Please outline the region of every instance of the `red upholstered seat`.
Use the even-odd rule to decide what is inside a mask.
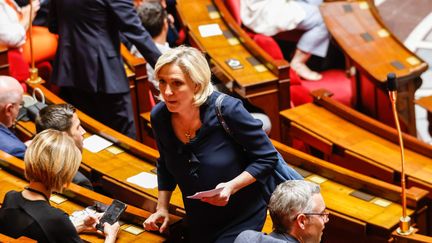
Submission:
[[[284,58],[283,54],[279,46],[275,40],[271,37],[263,35],[250,32],[248,32],[249,36],[265,51],[274,59],[277,60],[283,60]]]
[[[301,85],[292,85],[291,83],[290,87],[291,105],[293,107],[308,103],[312,102],[313,100],[312,96],[310,94],[310,90]]]
[[[301,85],[310,91],[323,88],[333,93],[332,98],[346,105],[351,107],[353,103],[352,96],[353,98],[352,89],[352,81],[345,74],[344,70],[332,69],[333,70],[328,70],[321,72],[323,78],[318,81],[309,81],[301,80]],[[293,71],[289,74],[296,72]]]
[[[343,70],[329,70],[322,72],[323,78],[319,81],[309,81],[301,80],[295,72],[291,68],[290,73],[290,82],[291,104],[292,106],[296,106],[314,101],[309,93],[313,90],[321,88],[325,88],[334,94],[335,99],[351,107],[353,94],[352,93],[351,80],[347,78]],[[244,28],[247,34],[265,51],[273,58],[276,60],[284,59],[283,54],[277,42],[272,37],[258,34],[246,28]],[[238,24],[241,25],[240,8],[240,0],[225,0],[225,4],[228,9]],[[274,36],[275,38],[283,40],[296,41],[303,32],[294,30],[295,31],[284,32]]]
[[[224,2],[227,8],[230,12],[233,18],[236,20],[237,24],[241,25],[242,23],[240,15],[240,0],[225,0]]]
[[[24,91],[27,91],[26,80],[30,77],[29,70],[30,67],[28,62],[26,61],[22,52],[18,49],[9,49],[8,52],[9,74],[20,82],[24,89]],[[50,76],[52,72],[52,65],[47,61],[43,61],[35,64],[38,69],[39,75],[43,80],[50,80]]]
[[[25,82],[29,77],[29,64],[24,60],[22,52],[18,49],[13,48],[15,49],[9,49],[8,52],[9,74],[14,78],[18,80],[23,87],[24,91],[27,91],[26,83]]]
[[[322,80],[316,81],[310,81],[302,80],[297,74],[294,70],[290,69],[290,83],[291,99],[294,105],[297,106],[308,102],[312,102],[313,100],[309,94],[311,91],[323,88],[333,93],[333,98],[344,104],[348,106],[352,106],[353,101],[352,88],[352,83],[343,70],[338,70],[334,69],[321,72],[323,76]],[[306,96],[305,91],[308,97],[303,97]],[[299,86],[303,88],[295,87]]]

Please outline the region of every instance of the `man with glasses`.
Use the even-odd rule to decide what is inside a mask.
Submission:
[[[16,157],[23,159],[26,148],[27,148],[25,144],[20,141],[16,136],[9,128],[13,126],[18,115],[19,110],[23,99],[23,89],[17,80],[11,77],[7,76],[0,76],[0,150],[8,153]]]
[[[318,185],[307,181],[299,180],[292,180],[283,183],[278,186],[272,195],[268,206],[273,223],[273,232],[269,235],[259,232],[249,230],[241,233],[237,238],[235,243],[240,243],[244,242],[250,243],[254,242],[269,243],[283,243],[281,242],[295,243],[299,242],[306,243],[316,243],[320,242],[326,224],[329,220],[329,214],[326,207]]]

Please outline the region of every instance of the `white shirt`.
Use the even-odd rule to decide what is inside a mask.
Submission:
[[[243,24],[257,33],[263,34],[268,36],[272,36],[278,33],[294,29],[305,17],[305,13],[301,6],[294,0],[240,0],[240,15]]]
[[[4,0],[0,0],[0,43],[9,47],[18,47],[22,46],[25,42],[26,38],[26,31],[19,21],[18,16],[14,9],[7,4]]]

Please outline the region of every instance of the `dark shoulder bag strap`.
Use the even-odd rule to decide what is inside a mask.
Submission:
[[[217,98],[215,102],[215,106],[216,114],[220,124],[221,124],[224,129],[228,135],[234,139],[235,140],[229,127],[223,117],[221,109],[223,99],[225,98],[226,94],[221,93]]]

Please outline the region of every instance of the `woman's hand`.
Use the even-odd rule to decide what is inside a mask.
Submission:
[[[158,229],[160,233],[163,233],[166,229],[168,225],[169,221],[169,214],[167,209],[159,209],[148,218],[144,221],[143,226],[146,230],[154,231]],[[161,223],[160,227],[156,224]]]
[[[206,197],[201,199],[202,202],[205,202],[215,206],[225,206],[228,204],[230,196],[234,193],[234,190],[231,184],[232,183],[226,182],[228,183],[221,183],[217,185],[215,189],[223,187],[224,189],[218,194],[212,197]]]
[[[249,173],[250,172],[244,171],[242,173],[233,179],[227,182],[221,183],[216,186],[216,189],[219,188],[223,187],[224,188],[219,194],[212,197],[202,198],[201,201],[204,202],[217,206],[225,206],[228,204],[230,196],[234,194],[241,189],[251,184],[257,180]]]
[[[92,232],[96,231],[96,229],[95,227],[98,222],[99,224],[99,220],[102,214],[98,213],[96,214],[92,214],[88,216],[81,222],[77,225],[75,225],[75,227],[78,233],[85,232]]]
[[[105,243],[108,243],[115,242],[120,226],[118,222],[117,222],[112,225],[106,222],[104,224],[104,232],[103,232],[105,236]]]

